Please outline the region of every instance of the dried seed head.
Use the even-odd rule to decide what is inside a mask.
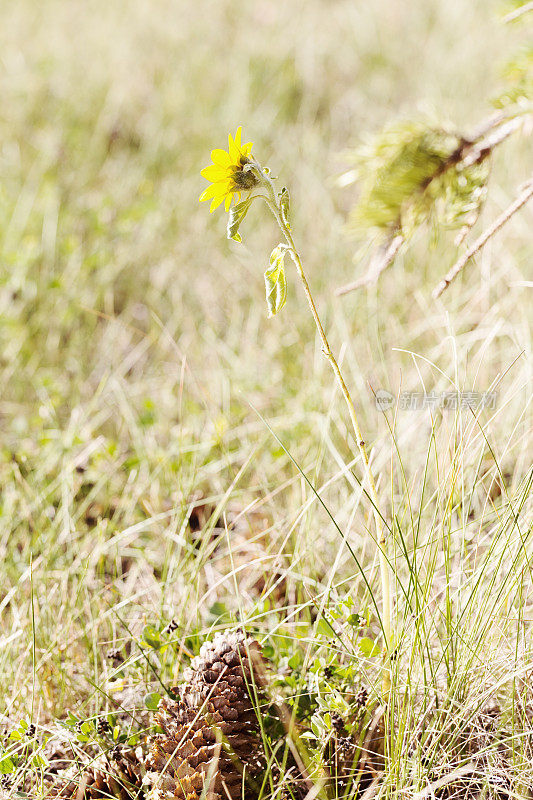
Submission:
[[[359,689],[357,694],[355,698],[355,702],[357,706],[361,708],[365,707],[368,699],[368,690],[362,685]]]
[[[342,717],[339,713],[335,712],[331,712],[330,715],[332,727],[335,732],[340,735],[343,735],[347,733],[344,721]]]
[[[107,652],[106,658],[113,662],[113,666],[117,666],[124,662],[124,657],[122,653],[119,649],[112,649]]]

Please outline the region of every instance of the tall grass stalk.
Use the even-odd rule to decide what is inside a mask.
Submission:
[[[383,694],[387,698],[391,687],[391,674],[390,655],[393,649],[392,616],[392,599],[390,568],[387,553],[387,543],[386,528],[380,506],[376,485],[365,442],[362,433],[354,403],[337,361],[333,353],[319,315],[303,266],[302,260],[283,212],[280,199],[276,194],[272,181],[262,168],[256,164],[259,174],[268,193],[265,199],[287,243],[301,283],[322,344],[322,352],[330,364],[343,397],[347,406],[357,445],[363,462],[365,477],[372,506],[375,525],[382,590],[382,601],[381,624],[385,647],[384,651],[385,663],[383,668],[382,685]]]

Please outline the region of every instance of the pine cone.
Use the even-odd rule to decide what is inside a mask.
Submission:
[[[265,755],[258,722],[254,708],[255,686],[260,692],[263,668],[260,647],[256,641],[239,632],[230,634],[217,634],[212,642],[203,644],[200,653],[185,675],[185,683],[175,691],[179,696],[177,700],[163,699],[159,703],[158,722],[164,733],[152,737],[147,764],[151,799],[176,797],[182,800],[199,800],[205,785],[206,800],[251,800],[258,795],[258,783],[265,766]]]
[[[136,752],[130,749],[115,748],[109,755],[100,757],[90,765],[74,765],[59,775],[57,779],[42,792],[45,797],[72,798],[76,800],[89,800],[105,798],[116,798],[120,800],[131,800],[138,797],[142,794],[143,769],[141,761]],[[83,785],[83,790],[78,793]]]

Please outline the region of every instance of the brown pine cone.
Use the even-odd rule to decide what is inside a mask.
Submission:
[[[252,800],[258,793],[258,782],[265,767],[265,755],[256,712],[256,687],[259,694],[262,683],[263,663],[258,643],[241,632],[216,634],[212,642],[205,643],[185,675],[185,683],[175,691],[179,694],[178,700],[162,699],[159,704],[158,722],[164,732],[152,737],[147,762],[150,798],[178,798],[182,800],[199,800],[205,786],[206,800]]]
[[[89,800],[105,798],[117,798],[117,800],[129,800],[140,797],[143,791],[143,769],[141,760],[133,749],[115,748],[111,753],[96,760],[90,765],[73,765],[67,770],[59,774],[57,780],[45,787],[43,797],[72,798],[76,800]]]

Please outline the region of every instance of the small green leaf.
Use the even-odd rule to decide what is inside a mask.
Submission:
[[[148,709],[153,711],[157,710],[158,704],[161,698],[161,696],[156,692],[152,692],[145,695],[144,700],[144,704]]]
[[[74,727],[79,720],[78,719],[69,709],[68,715],[65,721],[65,724],[69,727]]]
[[[242,239],[238,231],[241,224],[245,217],[252,202],[253,198],[248,199],[243,201],[232,207],[229,212],[227,227],[227,238],[235,241],[241,243]]]
[[[336,635],[334,630],[330,623],[323,617],[319,621],[316,628],[317,634],[326,636],[329,638],[334,638]]]
[[[362,653],[366,657],[374,657],[380,654],[380,648],[373,640],[368,637],[363,637],[359,642],[359,647]]]
[[[347,618],[346,622],[353,627],[359,627],[361,620],[360,615],[356,613],[351,613]]]
[[[0,774],[9,774],[15,771],[15,765],[11,758],[6,756],[0,762]]]
[[[160,632],[152,625],[149,624],[144,627],[142,634],[142,638],[147,645],[153,649],[159,650],[161,646]]]
[[[271,317],[280,311],[286,301],[286,294],[287,290],[285,273],[284,268],[284,257],[287,250],[287,245],[279,244],[272,252],[270,258],[270,267],[266,270],[264,275],[265,281],[266,297],[268,309],[268,316]]]
[[[273,659],[275,656],[275,651],[272,645],[266,643],[263,647],[263,655],[268,659]]]
[[[290,657],[288,661],[288,665],[291,669],[295,669],[299,666],[301,662],[300,655],[299,653],[295,653]]]
[[[283,220],[288,230],[291,230],[289,219],[290,199],[288,189],[284,186],[279,193],[279,204]]]
[[[215,621],[221,622],[222,621],[227,621],[230,617],[229,612],[225,604],[218,601],[215,601],[209,609],[209,613],[211,618]]]

